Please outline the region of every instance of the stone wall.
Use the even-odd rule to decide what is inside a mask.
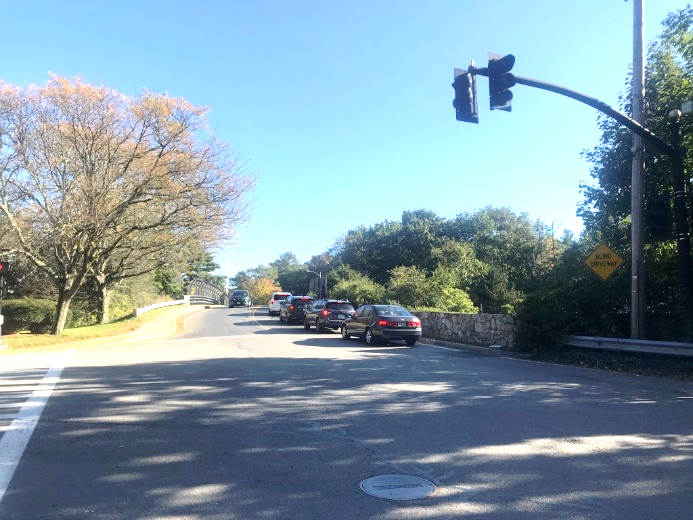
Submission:
[[[422,335],[426,338],[437,339],[467,344],[488,346],[495,345],[511,349],[514,345],[516,323],[513,316],[501,314],[466,314],[456,313],[415,311],[414,314],[418,316],[422,322]]]

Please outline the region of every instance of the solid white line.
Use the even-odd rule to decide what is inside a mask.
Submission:
[[[4,496],[17,466],[46,404],[65,367],[76,350],[67,350],[57,357],[53,367],[49,368],[33,394],[24,404],[14,420],[8,427],[4,428],[4,432],[0,438],[0,502]]]

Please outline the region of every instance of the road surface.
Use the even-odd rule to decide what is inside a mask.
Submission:
[[[45,358],[0,357],[0,446],[12,433],[16,460],[0,452],[0,472],[13,471],[0,499],[0,519],[49,519],[458,519],[689,519],[693,513],[693,384],[689,383],[494,357],[420,344],[410,349],[402,344],[368,346],[354,338],[346,342],[336,333],[305,332],[300,324],[285,326],[263,308],[216,308],[191,317],[184,334],[166,340],[108,345]],[[391,500],[366,494],[359,485],[367,478],[386,475],[404,475],[433,483],[434,494],[410,500]],[[19,451],[16,431],[32,428],[25,446]]]

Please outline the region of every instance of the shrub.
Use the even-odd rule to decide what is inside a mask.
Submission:
[[[19,298],[21,299],[7,300],[3,303],[2,311],[5,318],[2,328],[4,333],[9,334],[27,330],[33,333],[46,333],[50,332],[56,308],[56,304],[53,300],[28,298]]]

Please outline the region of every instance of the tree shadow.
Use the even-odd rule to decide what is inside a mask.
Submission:
[[[685,518],[691,510],[693,482],[693,385],[617,375],[452,352],[359,344],[320,336],[294,341],[294,345],[360,347],[344,358],[241,357],[228,351],[211,358],[129,363],[113,366],[66,367],[0,506],[2,518],[304,518],[308,519],[399,518]],[[358,482],[375,474],[412,474],[432,481],[439,488],[433,496],[408,503],[371,498],[358,489]],[[184,342],[170,342],[171,348],[186,348]]]

